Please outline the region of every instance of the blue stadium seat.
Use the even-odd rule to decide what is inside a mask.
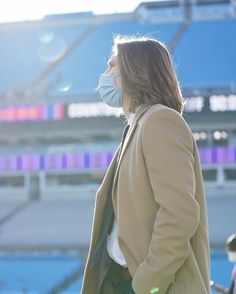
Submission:
[[[49,60],[53,61],[77,38],[78,38],[88,25],[65,25],[63,26],[49,27],[39,28],[35,27],[1,31],[0,40],[0,44],[1,50],[0,54],[1,58],[0,69],[1,76],[0,83],[0,94],[10,88],[17,86],[27,86],[44,70],[48,67],[50,63]]]
[[[46,293],[55,287],[67,277],[80,267],[82,267],[82,263],[77,257],[66,254],[55,255],[49,254],[41,254],[35,255],[31,254],[13,255],[10,254],[0,257],[1,266],[0,271],[0,293],[20,292],[41,293]]]
[[[236,81],[236,60],[235,56],[236,52],[236,19],[225,19],[221,20],[194,21],[192,23],[174,52],[174,60],[180,82],[185,87],[194,87],[198,89],[202,87],[227,86]]]

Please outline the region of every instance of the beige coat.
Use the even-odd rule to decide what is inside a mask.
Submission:
[[[128,133],[118,161],[118,165],[113,181],[112,176],[121,146],[119,146],[108,169],[101,185],[96,195],[96,199],[90,247],[83,277],[82,294],[97,294],[99,284],[105,274],[108,263],[103,262],[90,269],[91,259],[101,231],[101,224],[107,198],[112,195],[114,211],[118,224],[118,241],[127,263],[130,272],[133,278],[132,285],[136,294],[147,294],[152,293],[162,294],[166,293],[179,294],[210,294],[208,224],[205,198],[200,163],[196,144],[190,129],[181,115],[176,111],[161,104],[150,106],[143,106],[137,111],[132,125]],[[112,187],[112,194],[108,193]],[[153,293],[154,289],[159,290]],[[99,278],[99,268],[101,273]]]

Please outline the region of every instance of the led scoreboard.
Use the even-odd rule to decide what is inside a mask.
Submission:
[[[0,107],[0,123],[8,123],[34,121],[42,121],[59,120],[63,120],[64,118],[64,104],[62,103],[53,103],[55,104],[51,104],[47,105],[48,104],[35,105],[13,106],[4,106]]]
[[[123,113],[122,109],[113,108],[108,106],[101,101],[96,102],[75,102],[66,104],[61,103],[30,105],[4,106],[0,106],[0,123],[29,122],[36,121],[34,122],[47,121],[60,121],[62,120],[97,117],[104,117],[115,116]],[[186,103],[184,109],[184,113],[232,113],[236,112],[236,95],[213,95],[209,97],[200,96],[190,97],[186,97]]]

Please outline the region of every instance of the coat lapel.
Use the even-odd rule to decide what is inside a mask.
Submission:
[[[108,192],[111,185],[113,181],[113,178],[112,178],[115,172],[116,164],[117,161],[119,156],[121,144],[117,147],[117,148],[110,164],[105,174],[102,182],[100,187],[98,191],[98,195],[101,191],[102,193],[101,192],[102,195],[104,191]]]
[[[115,203],[114,198],[115,198],[114,194],[114,191],[116,186],[117,180],[118,175],[121,162],[124,155],[128,147],[133,135],[134,134],[137,127],[138,123],[139,120],[142,116],[150,107],[150,105],[142,105],[135,115],[134,120],[128,132],[126,137],[122,148],[119,153],[120,153],[118,158],[117,167],[114,175],[112,191],[113,203],[113,207]]]

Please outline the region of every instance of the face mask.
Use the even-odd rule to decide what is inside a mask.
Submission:
[[[114,107],[118,107],[116,108],[122,107],[123,95],[124,95],[123,90],[122,88],[118,88],[115,83],[115,78],[120,75],[119,74],[115,75],[105,75],[103,74],[100,76],[98,90],[103,101],[108,105]]]

